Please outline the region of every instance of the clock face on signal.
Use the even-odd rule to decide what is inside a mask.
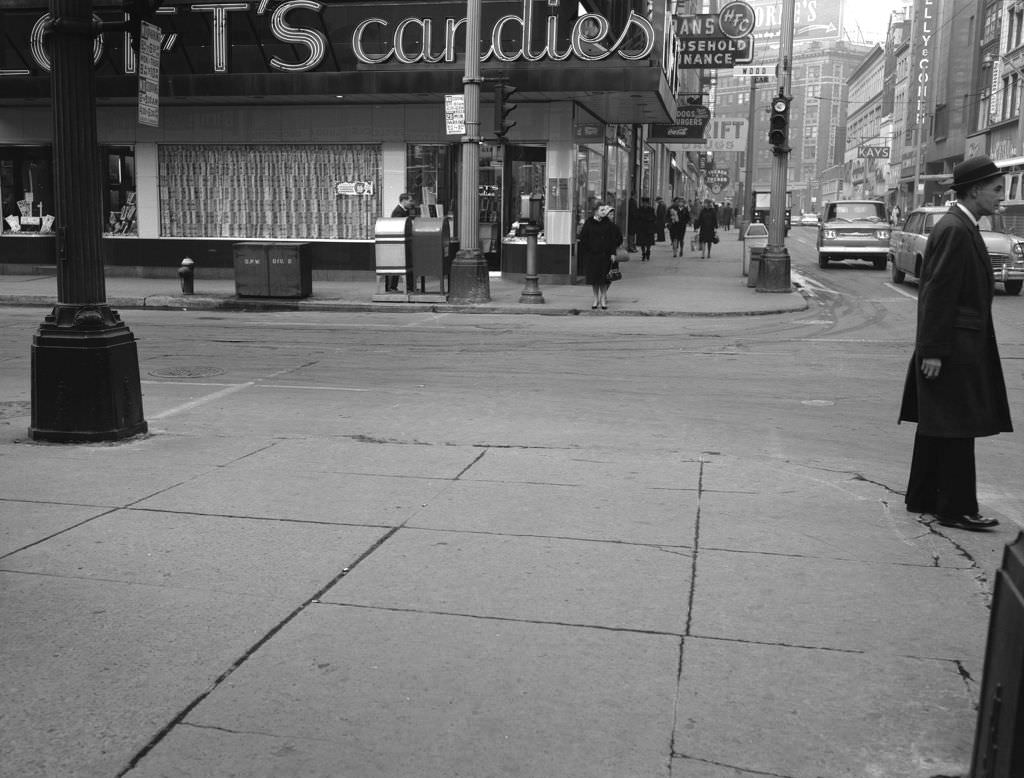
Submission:
[[[782,100],[777,100],[774,104],[774,108],[777,112],[781,112],[785,111],[787,107],[787,103]]]

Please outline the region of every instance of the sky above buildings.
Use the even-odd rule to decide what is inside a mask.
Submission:
[[[843,25],[847,33],[849,40],[859,41],[862,34],[865,41],[871,43],[880,43],[884,42],[887,32],[890,15],[892,11],[898,10],[906,5],[906,0],[845,0]],[[838,0],[818,0],[818,2],[835,2]]]

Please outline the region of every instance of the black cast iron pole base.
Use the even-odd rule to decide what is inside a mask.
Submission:
[[[56,442],[91,442],[119,440],[147,432],[148,427],[143,415],[138,359],[135,337],[115,312],[104,304],[78,306],[58,304],[40,326],[32,345],[32,402],[30,436],[33,440]]]
[[[769,246],[762,255],[756,288],[758,292],[792,292],[790,255],[785,247],[780,248]]]
[[[480,249],[464,249],[458,251],[452,263],[450,271],[448,300],[452,303],[468,304],[489,302],[491,298],[490,293],[488,265]]]

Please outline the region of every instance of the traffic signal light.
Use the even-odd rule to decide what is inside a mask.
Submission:
[[[519,106],[508,101],[519,89],[506,83],[500,83],[495,86],[495,103],[494,132],[499,141],[505,141],[507,133],[517,124],[513,121],[508,121],[509,115]]]
[[[132,48],[138,53],[141,37],[141,21],[153,22],[156,12],[161,7],[163,0],[125,0],[123,8],[128,15],[127,28],[130,34]]]
[[[786,97],[781,94],[772,98],[770,113],[768,139],[773,151],[776,155],[787,153],[791,150],[788,144],[789,121],[791,97]]]

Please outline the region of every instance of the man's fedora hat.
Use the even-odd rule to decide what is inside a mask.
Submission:
[[[983,182],[1002,175],[1002,173],[989,156],[980,154],[954,166],[952,183],[949,185],[955,190],[960,190],[970,185]]]

